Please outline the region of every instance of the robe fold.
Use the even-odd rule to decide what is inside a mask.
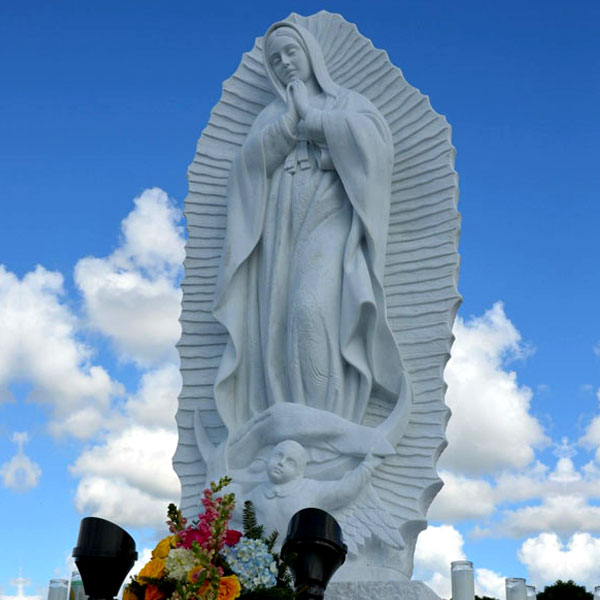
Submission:
[[[393,403],[399,398],[403,371],[397,346],[386,317],[383,277],[390,205],[393,147],[389,127],[377,109],[363,95],[319,79],[325,65],[307,41],[306,47],[324,93],[312,98],[309,113],[292,134],[285,120],[286,105],[281,95],[260,112],[231,168],[227,197],[227,228],[213,311],[229,335],[216,378],[214,391],[217,409],[230,432],[235,432],[254,415],[279,402],[293,402],[333,412],[359,424],[373,395]]]

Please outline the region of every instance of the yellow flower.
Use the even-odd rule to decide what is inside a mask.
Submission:
[[[198,580],[200,573],[204,570],[204,566],[198,565],[194,567],[188,572],[187,577],[188,582],[192,583],[196,583]]]
[[[152,552],[152,558],[165,559],[169,553],[172,546],[172,541],[175,536],[169,536],[159,541],[155,548]]]
[[[124,589],[123,593],[122,600],[138,600],[138,598],[136,594],[131,590],[129,586],[128,586]]]
[[[142,578],[143,577],[156,579],[160,579],[164,575],[165,569],[165,560],[158,558],[154,558],[146,564],[139,573],[138,577]]]
[[[241,586],[238,579],[235,575],[229,575],[231,576],[221,577],[219,581],[218,596],[217,595],[218,600],[233,600],[239,597],[241,593]]]

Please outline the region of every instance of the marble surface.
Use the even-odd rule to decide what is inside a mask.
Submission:
[[[285,532],[286,522],[299,507],[316,506],[331,512],[342,525],[350,556],[338,574],[339,581],[380,581],[384,587],[411,576],[415,541],[426,524],[426,510],[441,486],[435,462],[444,446],[447,419],[442,374],[452,343],[451,327],[460,300],[456,287],[458,263],[457,244],[459,224],[454,153],[446,120],[432,110],[427,98],[408,84],[386,56],[340,16],[323,11],[307,18],[294,14],[271,27],[244,56],[236,73],[224,83],[223,95],[201,137],[189,173],[190,190],[185,211],[189,229],[183,286],[182,337],[178,345],[183,383],[177,416],[180,442],[173,462],[182,484],[182,507],[187,517],[197,514],[199,494],[207,482],[228,473],[238,497],[252,499],[265,526]]]
[[[371,582],[339,583],[334,582],[330,583],[325,592],[324,600],[440,600],[440,597],[433,592],[427,585],[420,581],[411,581],[381,582],[373,581]]]

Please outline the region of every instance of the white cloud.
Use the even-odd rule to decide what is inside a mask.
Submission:
[[[0,465],[0,475],[4,486],[13,491],[19,493],[27,492],[37,486],[42,473],[40,466],[26,455],[23,449],[23,444],[29,440],[27,433],[23,432],[15,432],[12,437],[12,441],[18,444],[18,449],[17,454],[8,461]]]
[[[487,596],[504,600],[505,596],[505,577],[491,570],[483,568],[477,568],[475,571],[475,591],[478,596]]]
[[[428,515],[431,520],[446,522],[454,522],[465,519],[485,518],[491,515],[495,509],[494,488],[486,481],[467,478],[444,471],[439,474],[444,482],[444,486],[431,505]]]
[[[419,534],[415,552],[415,566],[424,571],[437,571],[450,572],[450,562],[465,559],[463,548],[464,541],[460,531],[449,525],[442,525],[440,526],[430,526]]]
[[[567,580],[571,579],[591,590],[600,580],[600,538],[596,538],[587,533],[578,533],[571,536],[567,543],[563,543],[555,533],[543,533],[535,537],[527,539],[522,545],[518,553],[520,561],[529,568],[529,579],[539,590],[559,579]]]
[[[111,399],[122,392],[121,386],[112,380],[103,368],[91,363],[92,349],[78,339],[78,324],[77,319],[64,301],[63,277],[60,273],[50,272],[39,266],[20,280],[0,265],[0,389],[6,390],[10,381],[29,381],[32,385],[30,399],[49,405],[52,410],[52,417],[49,424],[50,430],[56,434],[69,433],[80,438],[87,438],[103,425],[103,416],[110,406]]]
[[[175,422],[175,415],[177,408],[177,399],[181,386],[181,376],[177,365],[167,363],[158,369],[147,372],[142,376],[138,392],[127,400],[126,411],[129,417],[133,422],[150,427],[165,427],[174,430]]]
[[[79,512],[96,516],[112,521],[125,528],[132,527],[152,527],[158,529],[163,529],[166,518],[166,508],[169,502],[178,502],[178,495],[175,491],[170,498],[163,498],[144,492],[141,488],[129,484],[127,480],[119,478],[98,477],[86,474],[79,483],[75,499],[75,506]]]
[[[496,472],[510,468],[522,469],[533,461],[535,448],[547,442],[540,424],[530,413],[531,390],[517,383],[516,373],[505,369],[507,360],[524,357],[530,351],[522,344],[520,334],[504,313],[503,305],[498,302],[481,317],[473,318],[466,323],[458,317],[454,329],[456,338],[445,374],[448,387],[446,401],[453,413],[447,429],[448,447],[439,461],[442,468],[470,475]]]
[[[90,327],[111,339],[122,359],[134,361],[142,366],[155,365],[167,360],[176,362],[175,344],[180,335],[179,317],[181,294],[178,284],[185,252],[183,229],[179,224],[181,213],[163,190],[152,188],[134,200],[135,208],[122,223],[123,240],[121,246],[106,258],[87,257],[78,261],[75,270],[75,281],[83,296]]]
[[[585,447],[590,448],[596,448],[596,453],[595,457],[597,462],[600,463],[600,416],[593,418],[587,427],[584,435],[579,439],[579,443]],[[598,399],[600,402],[600,389],[598,389],[596,393]]]
[[[574,532],[600,532],[600,507],[591,505],[584,496],[565,493],[560,495],[553,495],[546,498],[541,504],[533,506],[527,506],[510,511],[506,511],[505,517],[498,526],[497,530],[506,536],[520,537],[541,531],[555,532],[561,535],[568,535]]]
[[[459,531],[450,525],[442,525],[440,526],[430,526],[419,534],[415,550],[415,570],[418,578],[423,578],[428,586],[439,595],[444,598],[449,598],[451,594],[450,565],[452,561],[465,559],[463,548],[464,541]]]
[[[427,585],[442,598],[450,598],[452,593],[450,572],[451,562],[466,559],[463,548],[464,540],[460,532],[452,526],[444,525],[440,526],[430,526],[419,535],[415,551],[415,570],[417,578],[424,578]],[[505,577],[487,568],[479,568],[475,565],[474,577],[475,591],[477,595],[488,595],[503,600],[505,596],[504,583]]]
[[[180,334],[178,321],[181,293],[178,287],[184,255],[184,239],[180,212],[162,190],[150,189],[134,200],[135,207],[122,223],[121,245],[107,258],[86,257],[78,262],[75,269],[75,281],[83,296],[89,326],[111,339],[121,359],[134,361],[140,367],[157,367],[141,374],[137,392],[129,396],[120,411],[113,411],[104,433],[85,449],[71,467],[72,473],[80,478],[75,499],[78,510],[113,520],[130,527],[154,526],[163,530],[167,504],[179,499],[179,482],[171,463],[177,442],[175,415],[181,381],[175,344]]]
[[[159,528],[164,525],[167,503],[179,501],[179,481],[170,463],[177,444],[177,432],[163,429],[151,429],[132,424],[121,431],[109,434],[103,443],[87,449],[79,457],[71,469],[74,474],[81,477],[76,493],[75,502],[79,511],[116,521],[121,525],[134,527],[151,526]]]
[[[162,368],[147,372],[142,376],[138,391],[127,399],[121,420],[114,420],[112,429],[99,443],[84,450],[71,468],[72,472],[81,478],[76,493],[76,503],[78,510],[120,522],[124,525],[137,527],[146,524],[160,528],[164,527],[166,506],[170,502],[178,502],[180,492],[179,481],[173,469],[171,460],[177,445],[175,415],[181,382],[179,371],[175,365],[166,364]]]

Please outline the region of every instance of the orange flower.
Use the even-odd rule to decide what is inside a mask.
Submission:
[[[198,565],[194,567],[188,572],[187,577],[188,582],[192,583],[196,583],[198,580],[200,573],[204,570],[204,566]]]
[[[150,584],[146,588],[145,593],[144,600],[163,600],[166,595],[155,586]]]
[[[169,536],[159,541],[152,553],[152,558],[165,559],[169,553],[172,546],[172,541],[175,536]]]
[[[164,575],[165,569],[165,560],[158,558],[154,558],[146,564],[139,573],[137,577],[143,578],[143,577],[156,579],[160,579]]]
[[[129,586],[128,586],[124,589],[123,593],[122,600],[138,600],[138,598],[136,594],[131,590]]]
[[[231,576],[221,577],[219,581],[218,596],[217,595],[218,600],[233,600],[239,597],[241,593],[241,586],[236,576],[234,575],[229,575]]]

